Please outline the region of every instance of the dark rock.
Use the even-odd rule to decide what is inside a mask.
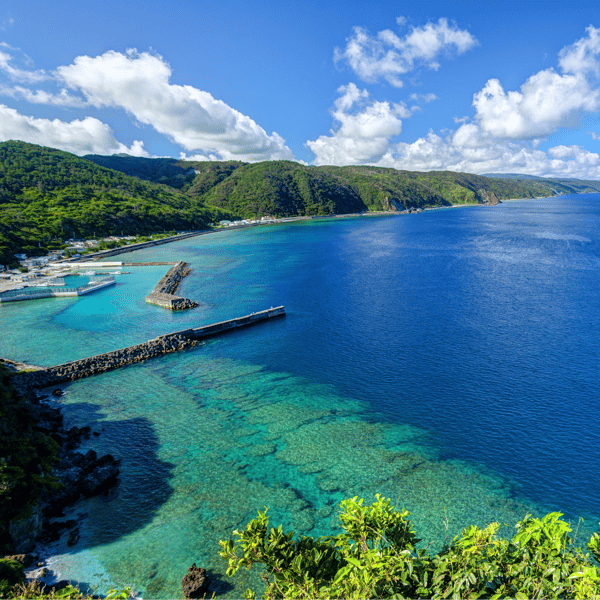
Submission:
[[[205,569],[197,567],[194,562],[193,565],[188,568],[188,572],[182,579],[182,589],[185,598],[200,598],[204,596],[208,590],[209,580]]]
[[[91,449],[86,453],[85,458],[87,462],[95,462],[97,459],[97,452],[92,449]]]
[[[102,464],[98,467],[94,466],[92,470],[79,481],[78,486],[78,491],[85,496],[92,496],[98,494],[112,486],[115,482],[120,471],[116,463],[113,458],[113,462],[109,462]]]
[[[68,547],[69,546],[74,546],[79,540],[79,531],[78,529],[74,529],[74,530],[70,532],[67,542]]]
[[[66,580],[61,580],[49,586],[45,586],[44,594],[52,595],[52,592],[57,592],[62,590],[72,585],[70,581]]]
[[[58,397],[62,396],[63,395],[63,391],[60,389],[55,389],[52,393],[53,396]]]

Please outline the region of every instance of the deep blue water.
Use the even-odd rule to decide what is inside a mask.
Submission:
[[[443,513],[447,509],[452,536],[467,524],[497,521],[513,524],[527,513],[560,510],[575,522],[584,516],[583,533],[595,528],[600,515],[600,494],[598,406],[600,399],[600,195],[592,194],[425,212],[417,215],[315,221],[219,233],[125,255],[123,260],[187,260],[194,269],[179,292],[202,303],[200,309],[175,314],[144,303],[144,297],[164,272],[162,267],[139,268],[119,277],[117,286],[78,300],[54,299],[0,306],[0,355],[51,365],[152,338],[162,333],[231,318],[283,303],[287,317],[211,341],[193,350],[69,385],[63,401],[69,421],[104,430],[93,446],[123,457],[123,473],[114,497],[85,501],[73,510],[87,513],[79,546],[70,549],[63,542],[50,550],[58,572],[94,585],[132,584],[146,597],[177,595],[179,581],[194,560],[222,579],[219,590],[235,597],[256,575],[241,575],[230,590],[215,545],[268,504],[273,520],[302,533],[322,534],[335,529],[335,503],[356,493],[371,501],[379,491],[412,511],[418,533],[428,541],[444,539]]]

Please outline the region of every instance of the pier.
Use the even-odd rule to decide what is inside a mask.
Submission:
[[[13,377],[14,384],[21,390],[51,386],[91,376],[153,358],[192,347],[202,340],[235,330],[255,325],[286,314],[284,306],[279,306],[234,319],[196,328],[192,328],[163,335],[143,343],[82,359],[34,371],[17,373]]]
[[[115,284],[115,277],[106,277],[95,281],[91,281],[87,284],[78,288],[63,288],[43,290],[29,287],[15,290],[11,290],[0,293],[0,303],[20,301],[54,297],[75,297],[82,296]]]

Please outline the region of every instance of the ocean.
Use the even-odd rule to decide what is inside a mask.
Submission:
[[[200,303],[197,309],[176,314],[144,302],[144,298],[169,267],[128,267],[113,287],[76,299],[56,298],[0,305],[0,356],[47,366],[148,340],[161,334],[229,319],[282,304],[288,316],[217,338],[188,350],[67,385],[60,400],[68,425],[89,425],[99,434],[83,444],[122,459],[120,482],[110,493],[74,504],[67,516],[79,516],[80,542],[68,548],[66,538],[45,548],[48,563],[58,578],[69,578],[100,592],[130,584],[143,598],[178,597],[181,579],[193,562],[209,570],[214,591],[225,597],[238,597],[249,585],[261,591],[258,568],[227,578],[217,545],[267,506],[272,521],[300,534],[321,535],[339,532],[338,502],[355,495],[370,503],[378,492],[410,511],[418,536],[435,551],[469,524],[503,523],[502,534],[510,536],[523,516],[561,510],[584,543],[600,521],[600,430],[597,419],[600,398],[600,194],[505,202],[495,207],[462,207],[410,215],[315,220],[216,233],[119,256],[124,261],[186,260],[193,269],[177,292]]]

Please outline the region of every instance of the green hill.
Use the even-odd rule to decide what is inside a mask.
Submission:
[[[502,179],[529,180],[534,180],[550,187],[558,193],[565,194],[588,193],[600,192],[600,181],[592,180],[584,180],[569,178],[547,178],[524,174],[512,174],[486,174],[486,177],[492,177]]]
[[[0,265],[14,262],[14,252],[24,252],[29,255],[41,254],[54,247],[59,247],[64,239],[107,236],[114,234],[134,235],[176,229],[205,229],[218,213],[205,207],[196,200],[171,187],[142,180],[111,169],[104,168],[66,152],[17,141],[0,143]]]
[[[289,161],[268,161],[250,164],[235,161],[221,162],[178,161],[174,159],[150,159],[119,156],[105,157],[91,155],[86,158],[98,164],[152,181],[171,182],[188,195],[209,205],[218,206],[240,217],[249,217],[266,215],[283,216],[355,213],[368,210],[375,211],[401,210],[466,203],[485,203],[499,199],[545,196],[554,194],[552,185],[546,182],[498,179],[469,174],[448,172],[414,172],[385,168],[362,166],[335,167],[331,166],[313,167]]]
[[[415,172],[367,166],[306,166],[292,161],[268,161],[250,164],[237,161],[185,161],[169,158],[149,159],[121,155],[109,156],[91,155],[81,158],[66,152],[17,141],[0,142],[0,264],[14,264],[14,253],[42,254],[72,237],[103,237],[116,234],[148,234],[167,230],[202,229],[226,215],[236,218],[343,214],[370,211],[396,211],[461,204],[492,204],[504,199],[551,196],[557,193],[600,192],[600,182],[532,177],[520,175],[491,177],[451,172]]]

